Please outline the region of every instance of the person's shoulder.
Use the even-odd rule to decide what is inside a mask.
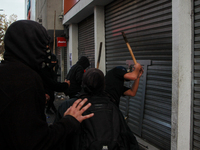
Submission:
[[[107,103],[111,101],[110,96],[109,98],[107,94],[106,96],[105,94],[103,95],[95,95],[88,97],[84,97],[88,99],[88,102],[95,103],[107,102]]]
[[[84,68],[80,65],[78,64],[76,67],[76,71],[80,72],[84,72]]]
[[[79,69],[77,70],[81,69],[84,70],[82,66],[81,65],[76,63],[76,64],[73,65],[70,70],[74,70],[72,71]]]

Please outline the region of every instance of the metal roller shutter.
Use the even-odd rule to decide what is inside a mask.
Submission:
[[[78,53],[79,59],[82,56],[87,56],[89,58],[91,65],[90,67],[93,68],[95,67],[95,63],[94,48],[94,15],[92,15],[82,21],[78,24]]]
[[[200,149],[200,0],[195,0],[194,3],[194,78],[193,82],[194,86],[193,103],[193,149],[195,150]]]
[[[136,134],[149,142],[159,148],[168,150],[170,149],[171,125],[171,104],[172,60],[172,5],[171,0],[162,0],[158,1],[150,0],[142,1],[144,0],[117,0],[105,6],[105,13],[106,59],[106,72],[114,67],[119,65],[127,67],[126,60],[132,60],[131,56],[128,50],[121,34],[122,30],[125,33],[132,48],[135,56],[138,61],[150,60],[151,64],[147,66],[146,77],[146,82],[141,81],[137,94],[134,98],[124,97],[121,98],[120,108],[124,115],[128,117],[127,121],[132,131]],[[141,92],[144,91],[145,86],[144,106],[141,106],[140,101],[142,101],[142,96]],[[139,111],[140,108],[144,111]]]

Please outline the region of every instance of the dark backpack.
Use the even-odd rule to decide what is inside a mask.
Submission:
[[[94,113],[94,116],[92,118],[84,120],[81,124],[81,127],[79,131],[77,131],[75,135],[73,135],[73,146],[72,150],[139,150],[139,147],[137,142],[136,139],[127,125],[121,112],[117,106],[112,102],[110,100],[108,97],[91,97],[93,98],[88,98],[88,102],[92,103],[92,105],[84,114],[84,115],[92,113]]]

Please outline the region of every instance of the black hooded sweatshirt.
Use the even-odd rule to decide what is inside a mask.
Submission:
[[[45,28],[36,22],[28,20],[21,20],[13,23],[8,29],[4,38],[5,48],[4,60],[0,65],[0,121],[1,119],[0,128],[0,150],[55,150],[65,137],[79,128],[80,123],[72,116],[66,116],[56,123],[50,126],[48,126],[44,112],[45,106],[45,94],[41,78],[39,74],[42,62],[45,62],[46,52],[46,45],[48,45],[50,39]]]
[[[80,93],[81,88],[82,80],[84,72],[85,69],[90,66],[90,63],[87,57],[83,56],[82,56],[75,65],[72,66],[68,74],[67,75],[66,79],[69,80],[70,80],[70,86],[65,93],[65,95],[69,95],[70,98],[76,97],[76,95],[79,91]]]

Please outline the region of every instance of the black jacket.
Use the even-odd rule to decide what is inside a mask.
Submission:
[[[76,97],[75,96],[79,91],[80,93],[81,88],[83,73],[84,75],[84,70],[88,67],[89,67],[90,64],[88,58],[84,56],[82,56],[76,64],[72,66],[72,67],[67,75],[66,79],[69,80],[70,80],[70,86],[65,93],[67,96],[68,94],[70,98]]]
[[[12,24],[8,29],[5,36],[5,53],[4,58],[5,60],[0,63],[0,121],[1,119],[0,128],[0,150],[12,150],[16,149],[21,150],[54,150],[62,141],[68,135],[79,128],[80,123],[76,119],[71,116],[67,116],[56,123],[54,125],[48,126],[44,112],[45,106],[45,94],[42,80],[38,73],[41,67],[42,62],[45,61],[45,50],[46,46],[49,42],[49,38],[45,29],[37,22],[26,20],[18,21]]]
[[[47,93],[51,92],[49,91],[63,92],[67,90],[68,86],[68,84],[64,82],[57,82],[57,80],[55,80],[55,76],[58,75],[53,71],[54,70],[47,67],[43,68],[40,72],[40,76],[41,76],[44,83],[45,88]]]
[[[93,105],[83,114],[85,115],[94,112],[95,115],[93,117],[83,121],[81,124],[81,128],[76,132],[70,136],[69,135],[57,150],[71,150],[102,149],[102,144],[108,144],[110,150],[139,150],[138,142],[124,119],[123,115],[117,106],[111,101],[109,97],[102,93],[101,95],[89,95],[85,93],[78,98],[82,99],[87,97],[88,99],[87,103],[89,102]],[[57,119],[59,120],[60,116],[65,112],[76,99],[73,98],[68,101],[66,101],[61,105],[60,110],[60,114]]]
[[[124,86],[124,76],[127,72],[123,70],[116,67],[112,69],[107,72],[105,78],[106,87],[105,89],[106,93],[110,95],[115,104],[119,107],[120,99],[121,96],[124,96],[124,92],[130,89],[130,88]]]

